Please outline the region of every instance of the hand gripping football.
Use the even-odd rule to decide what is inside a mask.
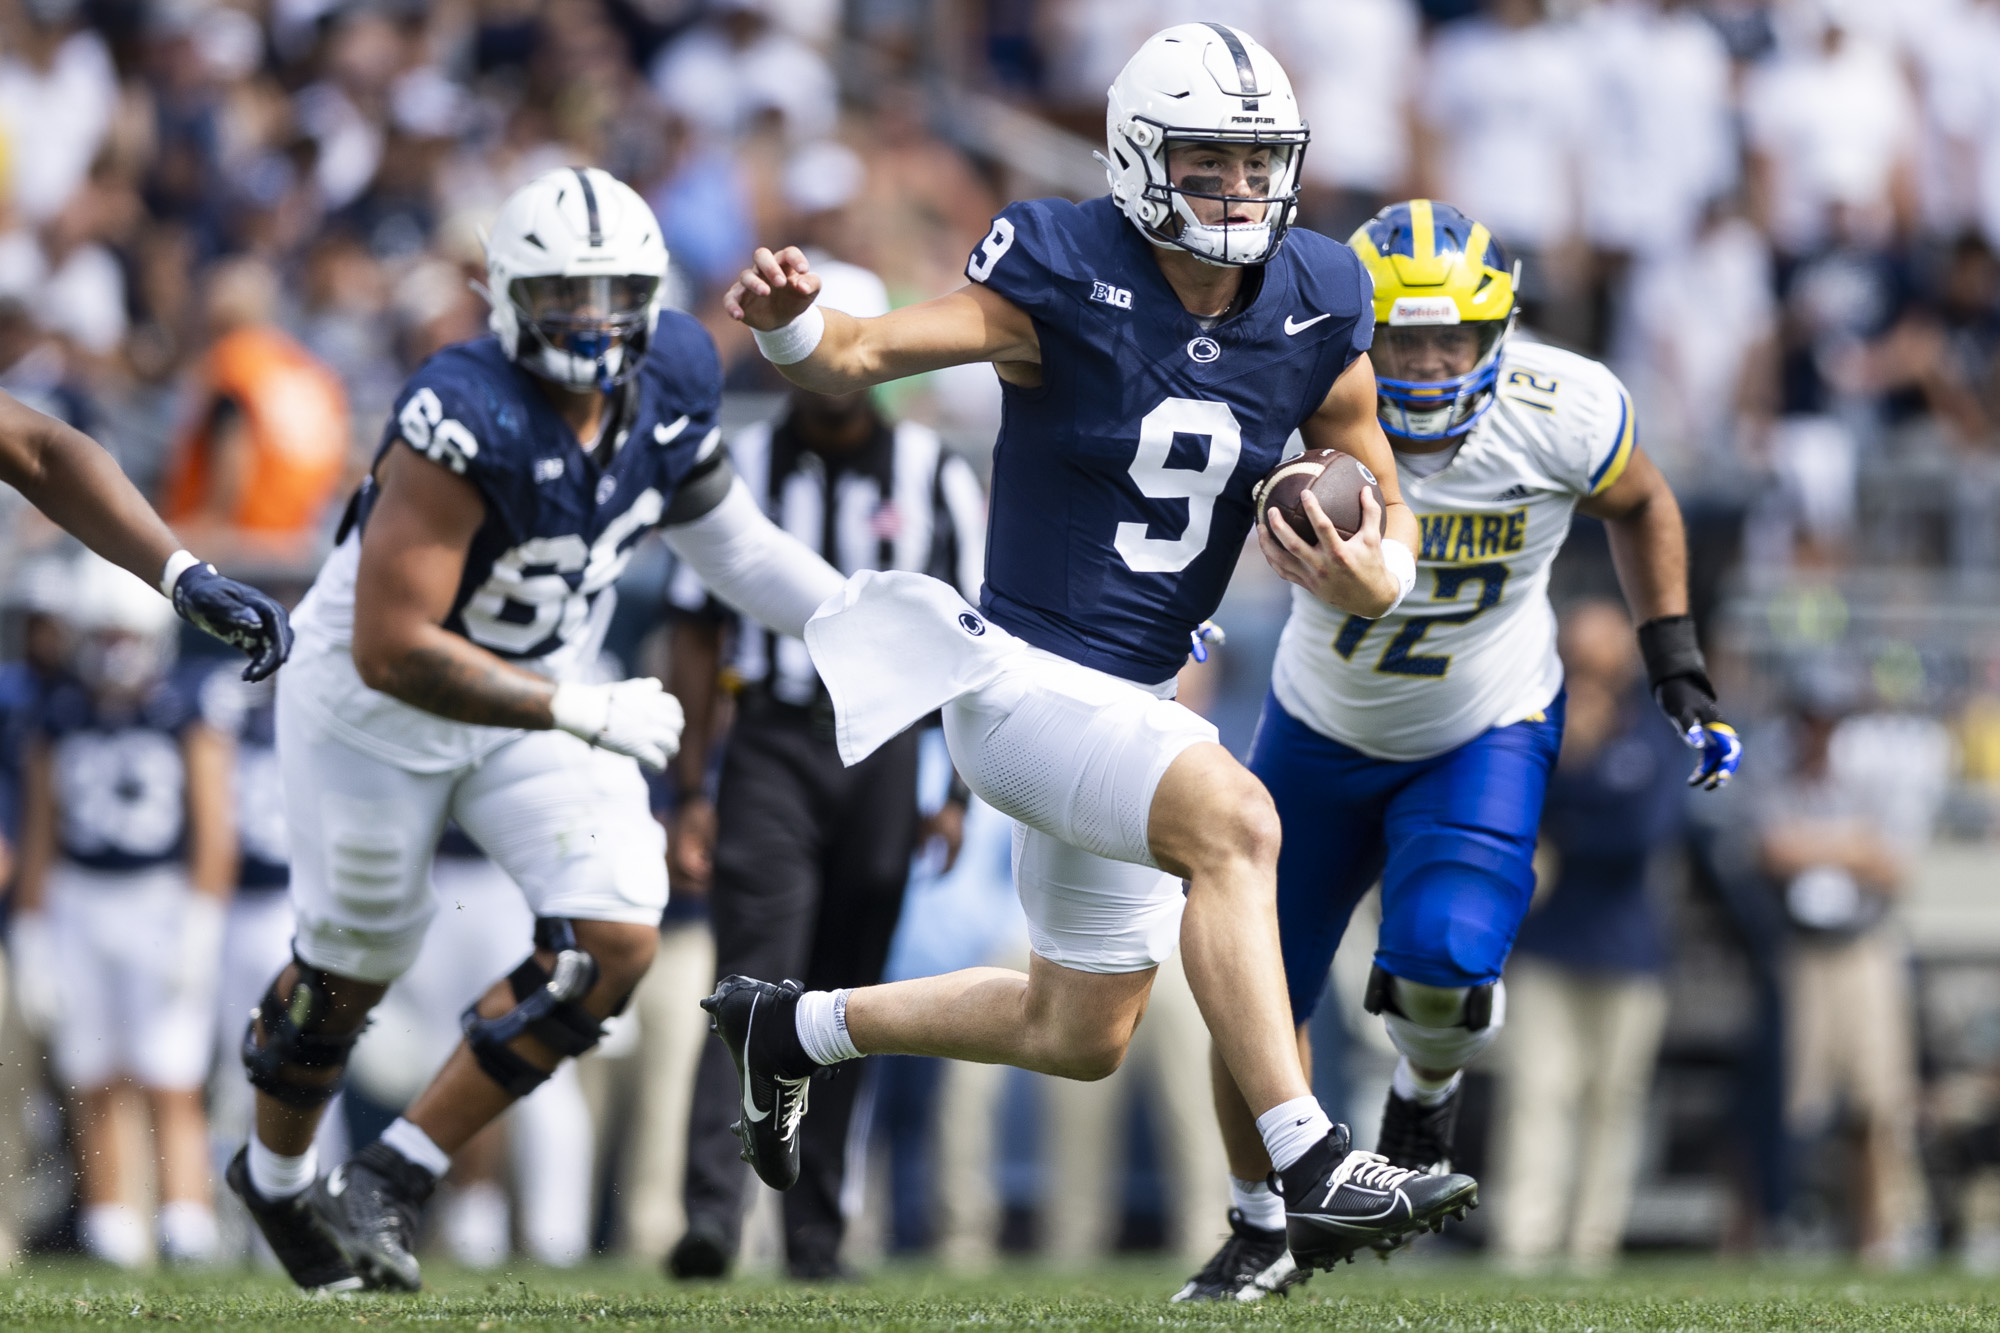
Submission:
[[[1383,497],[1374,473],[1357,459],[1334,449],[1315,449],[1280,464],[1259,482],[1252,495],[1259,521],[1269,523],[1269,511],[1275,508],[1307,543],[1317,545],[1317,537],[1303,507],[1303,497],[1309,488],[1342,539],[1351,538],[1360,528],[1362,517],[1361,491],[1365,488],[1373,491],[1378,508],[1383,506]],[[1387,508],[1383,507],[1379,517],[1385,528]]]

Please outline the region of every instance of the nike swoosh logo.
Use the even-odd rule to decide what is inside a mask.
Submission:
[[[1331,317],[1331,311],[1300,322],[1289,316],[1285,319],[1284,330],[1287,336],[1292,336],[1322,321]]]
[[[742,1103],[745,1118],[752,1123],[759,1123],[770,1115],[770,1111],[757,1109],[752,1096],[750,1077],[746,1067],[743,1078]],[[754,997],[751,1012],[746,1027],[744,1046],[746,1065],[750,1047],[751,1037],[754,1030],[755,1010],[761,997]]]
[[[344,1163],[328,1177],[326,1188],[329,1195],[336,1198],[344,1194],[346,1186],[346,1168]]]
[[[684,414],[670,424],[656,424],[654,431],[655,444],[665,445],[678,437],[686,428],[689,423],[689,417]]]

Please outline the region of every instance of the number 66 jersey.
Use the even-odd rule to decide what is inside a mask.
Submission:
[[[1273,692],[1284,709],[1311,729],[1375,758],[1406,763],[1442,754],[1490,730],[1534,716],[1554,701],[1564,679],[1555,646],[1556,621],[1547,596],[1548,575],[1580,499],[1606,491],[1622,475],[1635,445],[1632,402],[1614,375],[1598,362],[1517,336],[1508,339],[1498,370],[1496,399],[1442,470],[1421,478],[1408,465],[1398,470],[1402,493],[1418,519],[1421,535],[1416,586],[1397,611],[1374,621],[1343,615],[1297,588],[1274,666]]]
[[[594,668],[615,601],[614,584],[640,538],[663,519],[680,484],[718,451],[721,374],[714,346],[696,321],[678,312],[663,310],[640,371],[615,392],[607,407],[608,459],[584,450],[531,374],[512,363],[492,336],[448,347],[434,355],[405,383],[376,458],[393,448],[412,448],[477,487],[487,514],[468,551],[459,589],[442,626],[518,666],[556,680],[587,678]],[[328,731],[362,752],[412,772],[443,772],[473,761],[522,733],[458,722],[413,707],[363,684],[350,658],[361,534],[378,493],[371,479],[359,491],[341,539],[293,618],[299,641],[285,672],[285,689],[305,704]]]
[[[1334,382],[1372,341],[1372,286],[1352,250],[1323,236],[1294,227],[1280,252],[1259,269],[1247,269],[1240,308],[1218,320],[1201,321],[1184,309],[1145,241],[1107,195],[1081,204],[1046,199],[1009,205],[971,255],[966,274],[1032,316],[1040,342],[1042,385],[1031,390],[1008,386],[994,459],[983,608],[993,621],[1041,650],[1149,686],[1173,678],[1189,652],[1189,633],[1216,609],[1254,520],[1249,492],[1279,460],[1290,434],[1321,407]]]

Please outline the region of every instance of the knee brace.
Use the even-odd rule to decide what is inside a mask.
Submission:
[[[288,1106],[309,1110],[323,1105],[337,1093],[345,1064],[366,1023],[349,1034],[330,1033],[321,1029],[333,1006],[322,971],[294,957],[298,975],[288,996],[280,992],[277,978],[263,999],[251,1012],[241,1048],[241,1057],[250,1084]],[[300,1081],[293,1071],[335,1071],[328,1079]]]
[[[461,1018],[463,1034],[482,1071],[512,1097],[525,1097],[549,1078],[552,1071],[540,1069],[513,1050],[509,1043],[523,1035],[531,1036],[564,1057],[575,1057],[594,1047],[602,1037],[601,1023],[580,1004],[599,978],[597,960],[577,946],[574,930],[566,919],[539,918],[535,930],[535,947],[557,954],[553,971],[543,968],[531,955],[507,977],[516,1002],[513,1009],[491,1019],[479,1015],[477,1001],[466,1009]]]
[[[1471,987],[1434,987],[1392,976],[1378,964],[1372,969],[1364,1001],[1366,1012],[1382,1015],[1393,1045],[1416,1066],[1435,1071],[1461,1069],[1491,1044],[1505,1020],[1505,984],[1498,980]]]

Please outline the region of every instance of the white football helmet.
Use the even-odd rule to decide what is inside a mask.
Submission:
[[[637,370],[658,321],[668,260],[657,219],[637,192],[600,168],[565,168],[549,171],[507,197],[486,241],[490,326],[510,358],[527,370],[570,389],[610,391]]]
[[[1159,247],[1178,247],[1211,264],[1236,266],[1264,263],[1277,253],[1295,216],[1302,158],[1310,136],[1285,72],[1271,53],[1246,34],[1220,23],[1198,22],[1169,27],[1145,41],[1108,90],[1106,171],[1114,201],[1148,240]],[[1271,193],[1257,199],[1184,191],[1171,184],[1167,165],[1169,144],[1177,141],[1268,145],[1272,155]],[[1192,197],[1265,205],[1261,223],[1203,225],[1186,200]]]

